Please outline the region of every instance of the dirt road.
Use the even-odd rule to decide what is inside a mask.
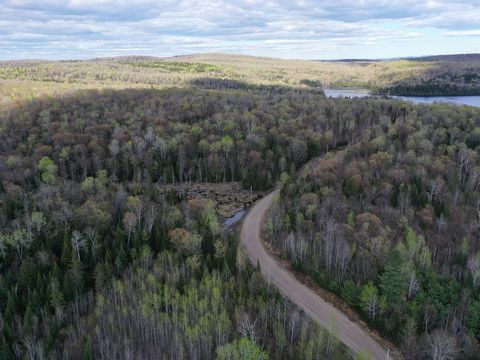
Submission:
[[[254,265],[259,264],[264,278],[279,289],[281,293],[302,309],[322,326],[335,333],[341,342],[354,351],[364,354],[369,354],[372,359],[380,360],[393,359],[392,355],[385,349],[361,327],[332,305],[326,302],[317,294],[294,277],[287,269],[268,254],[262,244],[260,235],[264,216],[278,192],[274,191],[257,203],[250,211],[244,220],[241,231],[241,241],[250,259]]]

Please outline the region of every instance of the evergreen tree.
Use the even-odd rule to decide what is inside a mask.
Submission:
[[[0,360],[14,360],[15,358],[15,356],[12,349],[11,349],[10,345],[5,338],[6,337],[2,337],[2,339],[0,349]]]
[[[56,277],[51,277],[51,279],[48,290],[49,290],[49,299],[51,307],[56,310],[60,310],[63,309],[64,303],[64,297],[62,292],[61,289],[59,281]]]
[[[65,233],[62,250],[60,260],[60,264],[61,264],[63,268],[67,268],[70,263],[71,263],[72,255],[71,241],[70,240],[67,233],[65,231]]]
[[[380,288],[384,297],[385,297],[388,307],[394,307],[402,305],[404,302],[406,297],[407,283],[407,275],[405,269],[405,260],[399,250],[394,249],[391,254],[387,262],[384,270],[380,278]]]
[[[343,284],[341,291],[341,294],[342,298],[346,300],[350,305],[354,305],[358,304],[359,292],[359,287],[351,280],[346,280]]]

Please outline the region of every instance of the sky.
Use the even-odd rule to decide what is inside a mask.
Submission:
[[[480,0],[316,0],[222,0],[0,0],[0,59],[84,59],[128,55],[170,56],[206,52],[220,52],[297,59],[385,58],[460,53],[480,53]]]

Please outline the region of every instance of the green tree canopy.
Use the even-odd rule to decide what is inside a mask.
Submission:
[[[244,337],[240,339],[217,348],[217,360],[268,360],[268,354],[264,351],[257,345],[248,338]]]
[[[39,162],[38,168],[39,168],[41,174],[41,178],[44,183],[51,184],[55,183],[56,179],[56,176],[58,168],[55,164],[52,159],[51,160],[48,156],[44,156]]]

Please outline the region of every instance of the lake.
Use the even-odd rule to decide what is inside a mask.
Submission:
[[[389,96],[389,98],[398,99],[412,102],[416,104],[431,104],[437,102],[441,102],[454,104],[461,105],[467,105],[476,107],[480,107],[480,96],[438,96],[428,97],[406,96]],[[325,95],[332,98],[347,97],[351,98],[366,97],[373,97],[368,89],[357,88],[355,89],[347,89],[324,89]]]

